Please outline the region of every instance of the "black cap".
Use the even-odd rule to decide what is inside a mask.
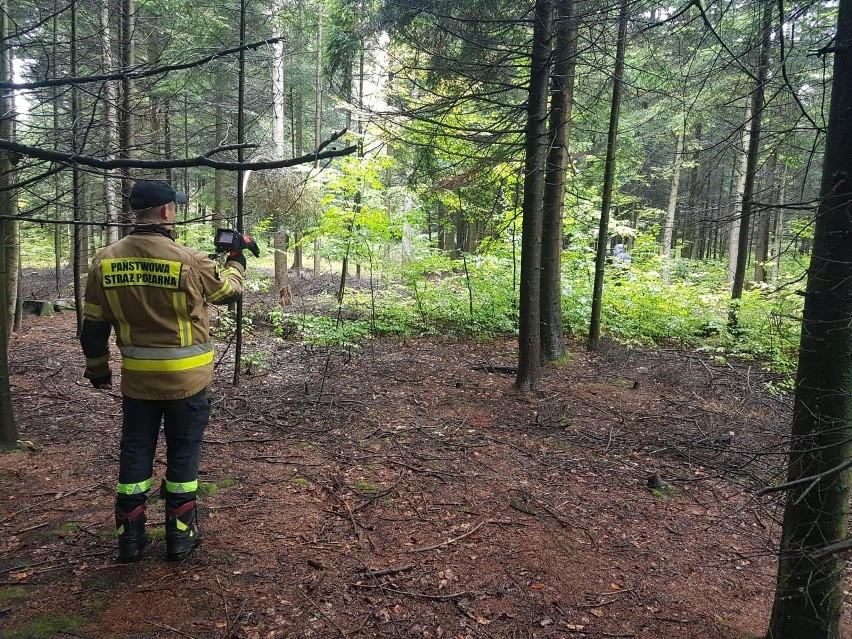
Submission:
[[[160,206],[173,202],[180,204],[185,204],[189,201],[186,195],[175,191],[167,181],[139,181],[133,187],[129,196],[129,202],[132,210],[143,210]]]

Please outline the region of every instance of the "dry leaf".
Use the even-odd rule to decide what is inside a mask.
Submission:
[[[542,589],[546,586],[543,583],[539,582],[533,582],[530,584],[530,588],[537,590]]]
[[[601,618],[605,615],[605,611],[603,609],[599,608],[593,608],[589,610],[590,614],[594,615],[596,617]]]
[[[611,590],[616,591],[622,590],[620,585],[615,583],[611,583],[610,588],[611,586]]]

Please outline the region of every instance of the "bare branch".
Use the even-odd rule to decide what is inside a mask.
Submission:
[[[87,84],[92,83],[126,79],[133,80],[159,75],[166,75],[171,72],[189,69],[207,64],[217,59],[231,54],[254,49],[284,40],[284,37],[275,37],[237,47],[222,50],[191,62],[157,67],[143,71],[125,69],[109,74],[64,78],[59,78],[29,82],[18,82],[0,81],[0,89],[15,89],[19,90]]]
[[[28,157],[71,165],[86,166],[101,169],[132,168],[145,169],[156,169],[198,167],[204,166],[215,169],[231,171],[272,169],[289,167],[314,162],[318,160],[345,156],[357,152],[357,146],[350,146],[340,149],[322,150],[327,146],[342,137],[347,130],[343,129],[324,141],[314,152],[294,158],[282,160],[249,162],[211,160],[210,155],[230,147],[217,148],[205,154],[189,158],[157,160],[125,159],[104,160],[92,156],[44,149],[14,142],[0,138],[0,149],[13,152]]]
[[[811,490],[819,481],[840,473],[852,466],[852,460],[846,460],[840,464],[819,474],[800,478],[783,484],[767,487],[762,489],[755,494],[759,497],[772,493],[786,491],[805,484],[812,484],[806,489],[805,494]]]

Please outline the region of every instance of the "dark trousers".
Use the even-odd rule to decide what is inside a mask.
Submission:
[[[139,400],[123,396],[123,420],[119,466],[119,484],[133,484],[150,480],[153,475],[153,464],[161,423],[165,433],[167,464],[166,479],[170,482],[191,482],[197,480],[203,434],[208,423],[210,410],[207,389],[190,397],[178,400]],[[127,495],[119,492],[116,499],[116,507],[127,512],[145,502],[147,496],[145,492]],[[177,495],[166,495],[169,506],[174,507],[195,499],[195,492],[184,492]]]

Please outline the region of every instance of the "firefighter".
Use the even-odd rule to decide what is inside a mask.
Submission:
[[[201,539],[196,510],[197,479],[202,438],[209,418],[208,386],[212,379],[214,353],[207,310],[208,303],[227,304],[240,298],[246,261],[241,249],[248,248],[257,256],[257,245],[247,236],[240,236],[239,250],[231,251],[223,268],[204,253],[175,243],[174,225],[178,204],[187,204],[187,197],[162,181],[137,181],[128,197],[136,218],[132,233],[101,251],[93,260],[86,283],[83,325],[80,340],[86,360],[85,377],[97,388],[111,388],[108,339],[114,327],[115,340],[122,357],[121,382],[123,420],[115,508],[119,563],[141,561],[145,544],[146,498],[153,481],[153,461],[162,422],[166,444],[167,467],[162,489],[166,507],[166,543],[168,560],[183,560],[197,547]]]

